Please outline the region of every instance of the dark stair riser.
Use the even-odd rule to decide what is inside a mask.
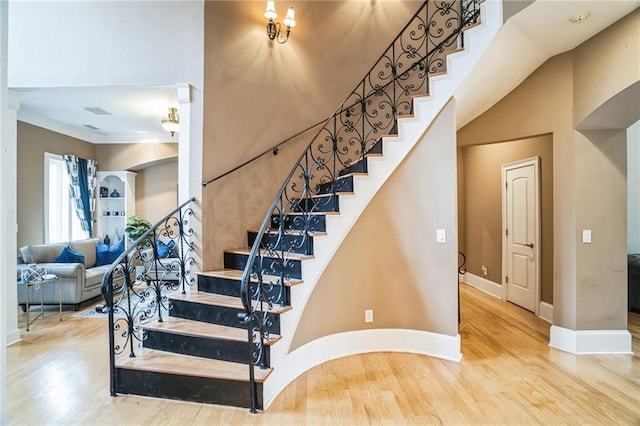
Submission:
[[[275,230],[279,229],[281,222],[284,222],[283,226],[285,230],[294,230],[310,232],[326,232],[326,216],[322,214],[317,214],[315,215],[273,215],[271,219],[271,229]]]
[[[355,162],[341,170],[338,174],[338,176],[344,176],[353,173],[368,173],[368,164],[367,155],[382,155],[382,138],[380,138],[366,153],[364,157],[359,159]],[[397,120],[394,120],[394,125],[391,130],[390,134],[397,134]]]
[[[170,316],[220,325],[246,329],[247,325],[238,321],[238,314],[245,313],[244,309],[239,309],[227,307],[189,302],[191,301],[172,300],[173,308],[169,311]],[[269,320],[265,326],[265,330],[274,334],[280,334],[280,319],[278,314],[271,313],[267,313]]]
[[[299,233],[293,234],[287,234],[286,231],[281,234],[268,233],[263,236],[262,240],[261,247],[276,250],[282,250],[287,252],[291,252],[303,254],[313,254],[313,237],[311,236]],[[248,245],[252,247],[257,236],[257,232],[248,232]]]
[[[285,278],[294,278],[301,279],[302,277],[301,270],[302,268],[300,260],[291,258],[283,260],[276,258],[264,257],[261,262],[259,256],[256,256],[254,263],[254,267],[259,267],[264,274],[279,276],[279,275],[284,274]],[[249,254],[232,253],[226,252],[224,254],[224,267],[230,269],[244,270],[248,260]]]
[[[354,192],[353,180],[353,176],[351,175],[338,179],[334,181],[327,182],[319,185],[317,189],[317,195],[325,194],[345,192]]]
[[[190,376],[186,376],[120,368],[116,368],[117,392],[121,394],[132,394],[177,400],[251,408],[250,386],[248,382]],[[256,382],[257,409],[263,409],[262,384]]]
[[[364,158],[356,162],[345,168],[339,172],[339,176],[342,176],[353,173],[368,173],[368,159]]]
[[[296,199],[292,200],[292,210],[296,212],[339,212],[339,195],[335,194],[313,198]]]
[[[235,297],[241,297],[240,288],[242,283],[238,280],[229,279],[218,277],[204,276],[200,275],[198,279],[198,291]],[[277,284],[272,285],[268,283],[264,283],[268,285],[263,285],[263,294],[267,300],[271,300],[277,303],[289,306],[290,302],[290,287]],[[256,293],[257,283],[250,283],[250,292],[254,299]]]
[[[145,330],[145,338],[142,345],[147,348],[188,355],[225,361],[248,364],[249,351],[249,347],[246,342],[186,335],[179,334],[157,330]],[[265,345],[263,353],[265,366],[270,367],[270,347]]]

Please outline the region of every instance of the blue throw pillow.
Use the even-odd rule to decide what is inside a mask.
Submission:
[[[124,244],[125,240],[123,236],[120,240],[110,247],[106,244],[100,243],[99,240],[96,244],[96,254],[97,258],[96,262],[96,266],[108,265],[113,263],[124,251]]]
[[[66,246],[53,262],[56,263],[80,263],[85,264],[85,258],[83,254],[75,250],[69,246]]]
[[[162,241],[158,240],[156,244],[158,257],[161,258],[174,257],[178,257],[177,253],[174,248],[175,248],[175,241],[171,240],[166,244]]]

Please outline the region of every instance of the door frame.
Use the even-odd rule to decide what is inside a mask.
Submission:
[[[508,269],[507,264],[508,260],[507,251],[507,237],[505,232],[507,223],[506,186],[507,181],[506,176],[507,171],[528,166],[534,166],[534,192],[535,214],[535,238],[533,251],[536,261],[534,292],[536,297],[534,311],[535,315],[539,317],[539,312],[541,297],[541,247],[540,243],[541,235],[541,216],[540,187],[541,183],[540,176],[540,156],[533,157],[501,165],[501,181],[502,223],[501,231],[502,249],[502,275],[501,279],[503,300],[507,300],[508,296],[506,278]]]

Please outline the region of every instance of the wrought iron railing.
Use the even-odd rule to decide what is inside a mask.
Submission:
[[[122,253],[109,268],[103,277],[101,291],[106,304],[96,308],[99,312],[108,313],[110,359],[110,394],[115,397],[117,388],[116,357],[123,356],[136,357],[137,344],[144,339],[141,326],[152,319],[161,323],[171,307],[167,294],[175,292],[185,292],[187,286],[192,286],[195,280],[190,273],[190,266],[194,264],[194,245],[190,238],[193,232],[189,220],[194,211],[190,205],[196,198],[192,198],[181,205],[151,227]]]
[[[479,21],[479,0],[429,0],[424,3],[355,88],[308,144],[282,185],[263,220],[247,261],[241,284],[242,301],[245,311],[239,318],[248,326],[250,388],[253,404],[251,411],[256,411],[256,386],[254,378],[254,366],[265,368],[264,343],[268,335],[270,317],[267,312],[277,305],[289,305],[282,285],[292,279],[295,253],[307,244],[312,232],[319,230],[320,218],[318,212],[338,210],[337,194],[344,190],[346,180],[340,178],[350,172],[366,171],[365,159],[370,152],[377,151],[376,145],[383,135],[396,133],[396,119],[401,116],[411,114],[414,96],[428,94],[430,76],[446,72],[446,54],[464,46],[464,28]]]

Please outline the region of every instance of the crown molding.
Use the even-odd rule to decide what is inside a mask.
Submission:
[[[98,138],[96,132],[88,130],[83,130],[40,115],[24,109],[20,109],[18,112],[18,120],[58,133],[88,142],[95,143]]]

